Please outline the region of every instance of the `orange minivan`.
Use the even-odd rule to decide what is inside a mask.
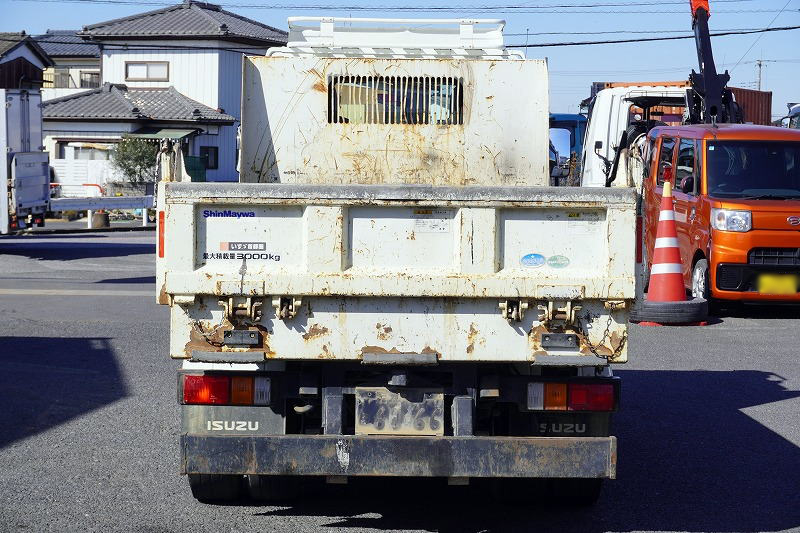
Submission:
[[[649,132],[645,155],[645,177],[643,185],[644,247],[648,272],[655,242],[663,183],[668,180],[673,183],[675,218],[683,266],[684,283],[693,296],[714,300],[743,301],[783,301],[800,303],[800,131],[774,127],[734,124],[655,127]]]

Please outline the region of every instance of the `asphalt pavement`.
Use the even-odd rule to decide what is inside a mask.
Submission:
[[[0,531],[137,531],[146,532],[217,531],[516,531],[602,532],[607,531],[800,531],[800,389],[799,310],[792,308],[747,308],[725,313],[706,328],[631,328],[630,362],[616,371],[623,379],[622,407],[614,422],[618,443],[618,479],[607,482],[599,504],[589,509],[554,508],[547,505],[512,506],[493,503],[487,494],[434,481],[376,480],[344,486],[331,485],[314,497],[289,506],[199,504],[192,498],[185,478],[178,475],[179,412],[175,397],[175,363],[167,357],[168,309],[155,304],[154,271],[154,232],[63,234],[0,238]]]

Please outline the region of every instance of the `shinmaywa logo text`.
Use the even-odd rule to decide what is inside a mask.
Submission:
[[[221,210],[217,211],[209,210],[203,210],[203,218],[216,217],[243,218],[244,217],[255,217],[255,212],[240,212],[228,210]]]

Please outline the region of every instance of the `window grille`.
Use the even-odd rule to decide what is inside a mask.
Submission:
[[[368,124],[413,124],[462,125],[464,120],[463,105],[464,99],[463,78],[455,77],[415,76],[377,76],[331,75],[328,80],[328,123]]]

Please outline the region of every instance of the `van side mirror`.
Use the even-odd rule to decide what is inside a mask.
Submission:
[[[683,193],[688,194],[694,194],[695,177],[690,175],[684,177],[681,181],[680,185],[680,189]]]
[[[603,142],[598,140],[598,141],[595,142],[594,148],[595,152],[602,150],[603,146]]]

